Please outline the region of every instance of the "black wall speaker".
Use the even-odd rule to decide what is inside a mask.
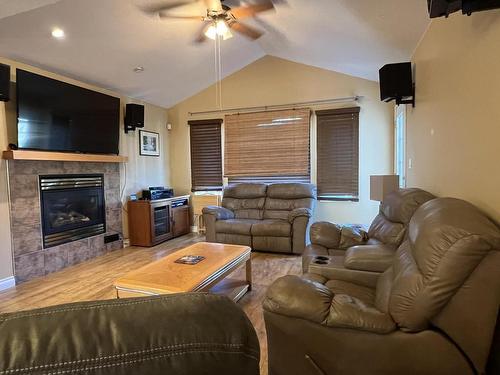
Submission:
[[[500,0],[427,0],[430,18],[443,17],[448,17],[452,13],[462,10],[462,14],[470,15],[475,12],[491,10],[500,8]]]
[[[10,100],[10,66],[4,64],[0,64],[0,101],[2,101],[6,102]]]
[[[410,62],[403,62],[405,63],[388,64],[384,66],[379,70],[380,88],[381,100],[387,102],[395,100],[397,104],[411,104],[415,105],[415,93],[412,75],[412,68]]]
[[[125,125],[125,133],[128,133],[129,130],[133,131],[137,128],[144,128],[144,106],[137,104],[126,104]]]

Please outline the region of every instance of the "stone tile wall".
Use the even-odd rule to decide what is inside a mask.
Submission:
[[[12,245],[14,261],[14,270],[16,282],[22,282],[57,271],[64,268],[98,256],[112,250],[123,248],[122,233],[122,214],[120,198],[120,181],[119,164],[115,163],[54,162],[50,161],[40,161],[8,160]],[[88,174],[92,173],[104,173],[107,233],[50,248],[43,249],[39,187],[38,176],[50,174]],[[104,236],[117,233],[120,235],[120,240],[104,245]]]

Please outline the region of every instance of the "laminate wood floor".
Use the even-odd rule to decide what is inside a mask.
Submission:
[[[191,234],[164,243],[152,248],[130,247],[112,252],[102,256],[37,279],[27,282],[6,291],[0,292],[0,313],[24,310],[81,301],[112,299],[117,297],[112,286],[113,281],[126,273],[167,255],[181,248],[204,240],[203,236]],[[246,313],[253,324],[258,334],[261,347],[261,375],[267,375],[267,346],[266,335],[261,304],[268,286],[278,277],[288,274],[301,274],[301,262],[298,256],[279,255],[263,253],[252,253],[253,288],[251,292],[247,293],[238,303]],[[235,272],[234,277],[244,278],[244,268]]]

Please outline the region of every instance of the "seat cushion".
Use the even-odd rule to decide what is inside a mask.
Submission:
[[[220,220],[216,221],[215,226],[216,233],[238,234],[245,235],[250,235],[251,231],[252,225],[256,223],[261,222],[260,220],[246,219],[231,219],[227,220]]]
[[[241,245],[245,246],[252,247],[252,237],[249,235],[236,234],[222,233],[216,233],[216,242],[219,243],[228,244]]]
[[[363,302],[368,305],[373,306],[375,301],[375,289],[345,281],[332,279],[327,281],[324,285],[330,289],[334,294],[339,294],[348,295],[362,301]]]
[[[268,219],[266,220],[258,221],[251,226],[251,234],[255,236],[262,236],[285,237],[291,237],[291,225],[289,222],[282,220],[276,220]]]

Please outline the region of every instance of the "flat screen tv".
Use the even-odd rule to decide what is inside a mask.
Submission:
[[[17,81],[17,114],[18,148],[23,149],[87,153],[114,154],[119,154],[119,139],[120,99],[29,72],[17,69],[16,75]]]

